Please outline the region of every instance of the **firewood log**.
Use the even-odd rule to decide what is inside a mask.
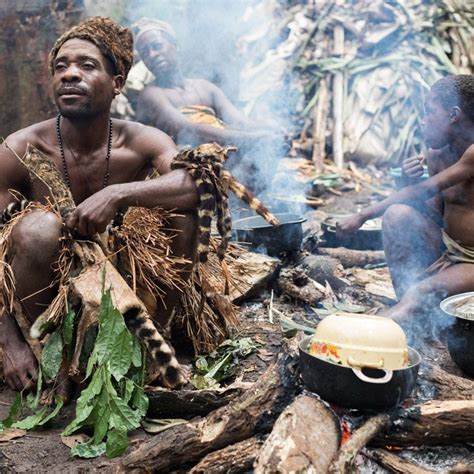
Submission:
[[[253,437],[211,453],[206,456],[195,466],[189,472],[189,474],[220,474],[218,473],[233,474],[242,473],[252,471],[252,467],[254,462],[263,442],[256,437]]]
[[[227,405],[212,412],[205,418],[177,426],[158,434],[123,459],[119,468],[123,473],[134,469],[155,470],[161,472],[166,472],[186,463],[198,461],[207,454],[247,439],[258,433],[267,433],[272,427],[277,417],[300,390],[295,371],[298,359],[296,341],[284,342],[283,348],[276,360],[253,386],[242,395]]]
[[[254,472],[258,474],[281,472],[326,472],[333,458],[338,451],[341,439],[341,431],[339,421],[333,411],[322,401],[308,395],[301,395],[290,405],[284,411],[277,420],[271,433],[264,444],[258,456]]]
[[[384,449],[372,449],[368,454],[369,457],[373,459],[382,467],[391,473],[398,474],[404,474],[408,473],[413,474],[428,474],[436,472],[423,468],[412,462],[402,458]]]
[[[385,255],[383,251],[355,250],[340,247],[338,248],[318,248],[318,253],[324,256],[328,256],[339,260],[343,267],[347,268],[356,267],[364,267],[370,264],[378,264],[385,261]]]

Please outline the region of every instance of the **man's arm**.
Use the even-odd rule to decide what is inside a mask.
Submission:
[[[177,152],[176,146],[169,136],[154,128],[136,124],[138,128],[134,131],[134,137],[131,146],[134,152],[147,158],[148,165],[155,167],[160,174],[160,177],[152,180],[124,183],[111,185],[89,197],[78,206],[68,220],[67,224],[70,229],[76,229],[81,235],[90,236],[97,232],[103,232],[120,208],[133,206],[149,208],[160,207],[164,209],[185,212],[197,209],[199,199],[195,182],[185,170],[171,170],[171,163]]]
[[[140,95],[138,107],[138,120],[151,120],[154,126],[174,137],[186,135],[201,143],[212,142],[216,142],[222,145],[235,145],[239,147],[244,145],[250,141],[266,137],[270,135],[268,131],[254,131],[231,129],[219,129],[210,125],[193,123],[171,104],[156,87],[148,86]]]
[[[417,184],[406,187],[382,201],[370,206],[359,213],[348,218],[341,222],[338,226],[338,231],[342,233],[349,233],[354,232],[363,225],[365,221],[382,215],[391,205],[408,203],[412,201],[425,201],[435,196],[443,190],[474,177],[474,145],[471,145],[456,163],[422,182]]]

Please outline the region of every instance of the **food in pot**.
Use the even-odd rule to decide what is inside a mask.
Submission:
[[[471,295],[460,298],[456,300],[451,300],[443,309],[447,312],[451,314],[456,316],[460,316],[465,318],[474,320],[474,295]]]

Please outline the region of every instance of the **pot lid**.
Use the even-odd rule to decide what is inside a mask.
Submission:
[[[380,218],[368,219],[364,224],[363,224],[359,230],[368,231],[381,231],[382,227],[382,219]],[[323,221],[326,225],[336,228],[336,223],[351,215],[332,215],[328,217]]]
[[[474,292],[467,292],[460,294],[451,296],[441,301],[440,306],[441,310],[447,315],[471,321],[474,321]]]

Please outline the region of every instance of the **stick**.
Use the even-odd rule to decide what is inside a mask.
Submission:
[[[343,148],[343,107],[344,85],[344,77],[342,72],[335,72],[333,80],[333,116],[334,120],[333,135],[333,153],[335,165],[339,168],[343,168],[344,151]],[[342,25],[337,24],[334,29],[334,56],[342,57],[344,53],[344,29]]]
[[[367,421],[357,430],[353,434],[340,451],[338,456],[330,466],[329,471],[332,474],[344,474],[350,471],[353,460],[358,453],[376,434],[389,425],[390,421],[390,416],[386,414],[380,414],[371,418]]]

